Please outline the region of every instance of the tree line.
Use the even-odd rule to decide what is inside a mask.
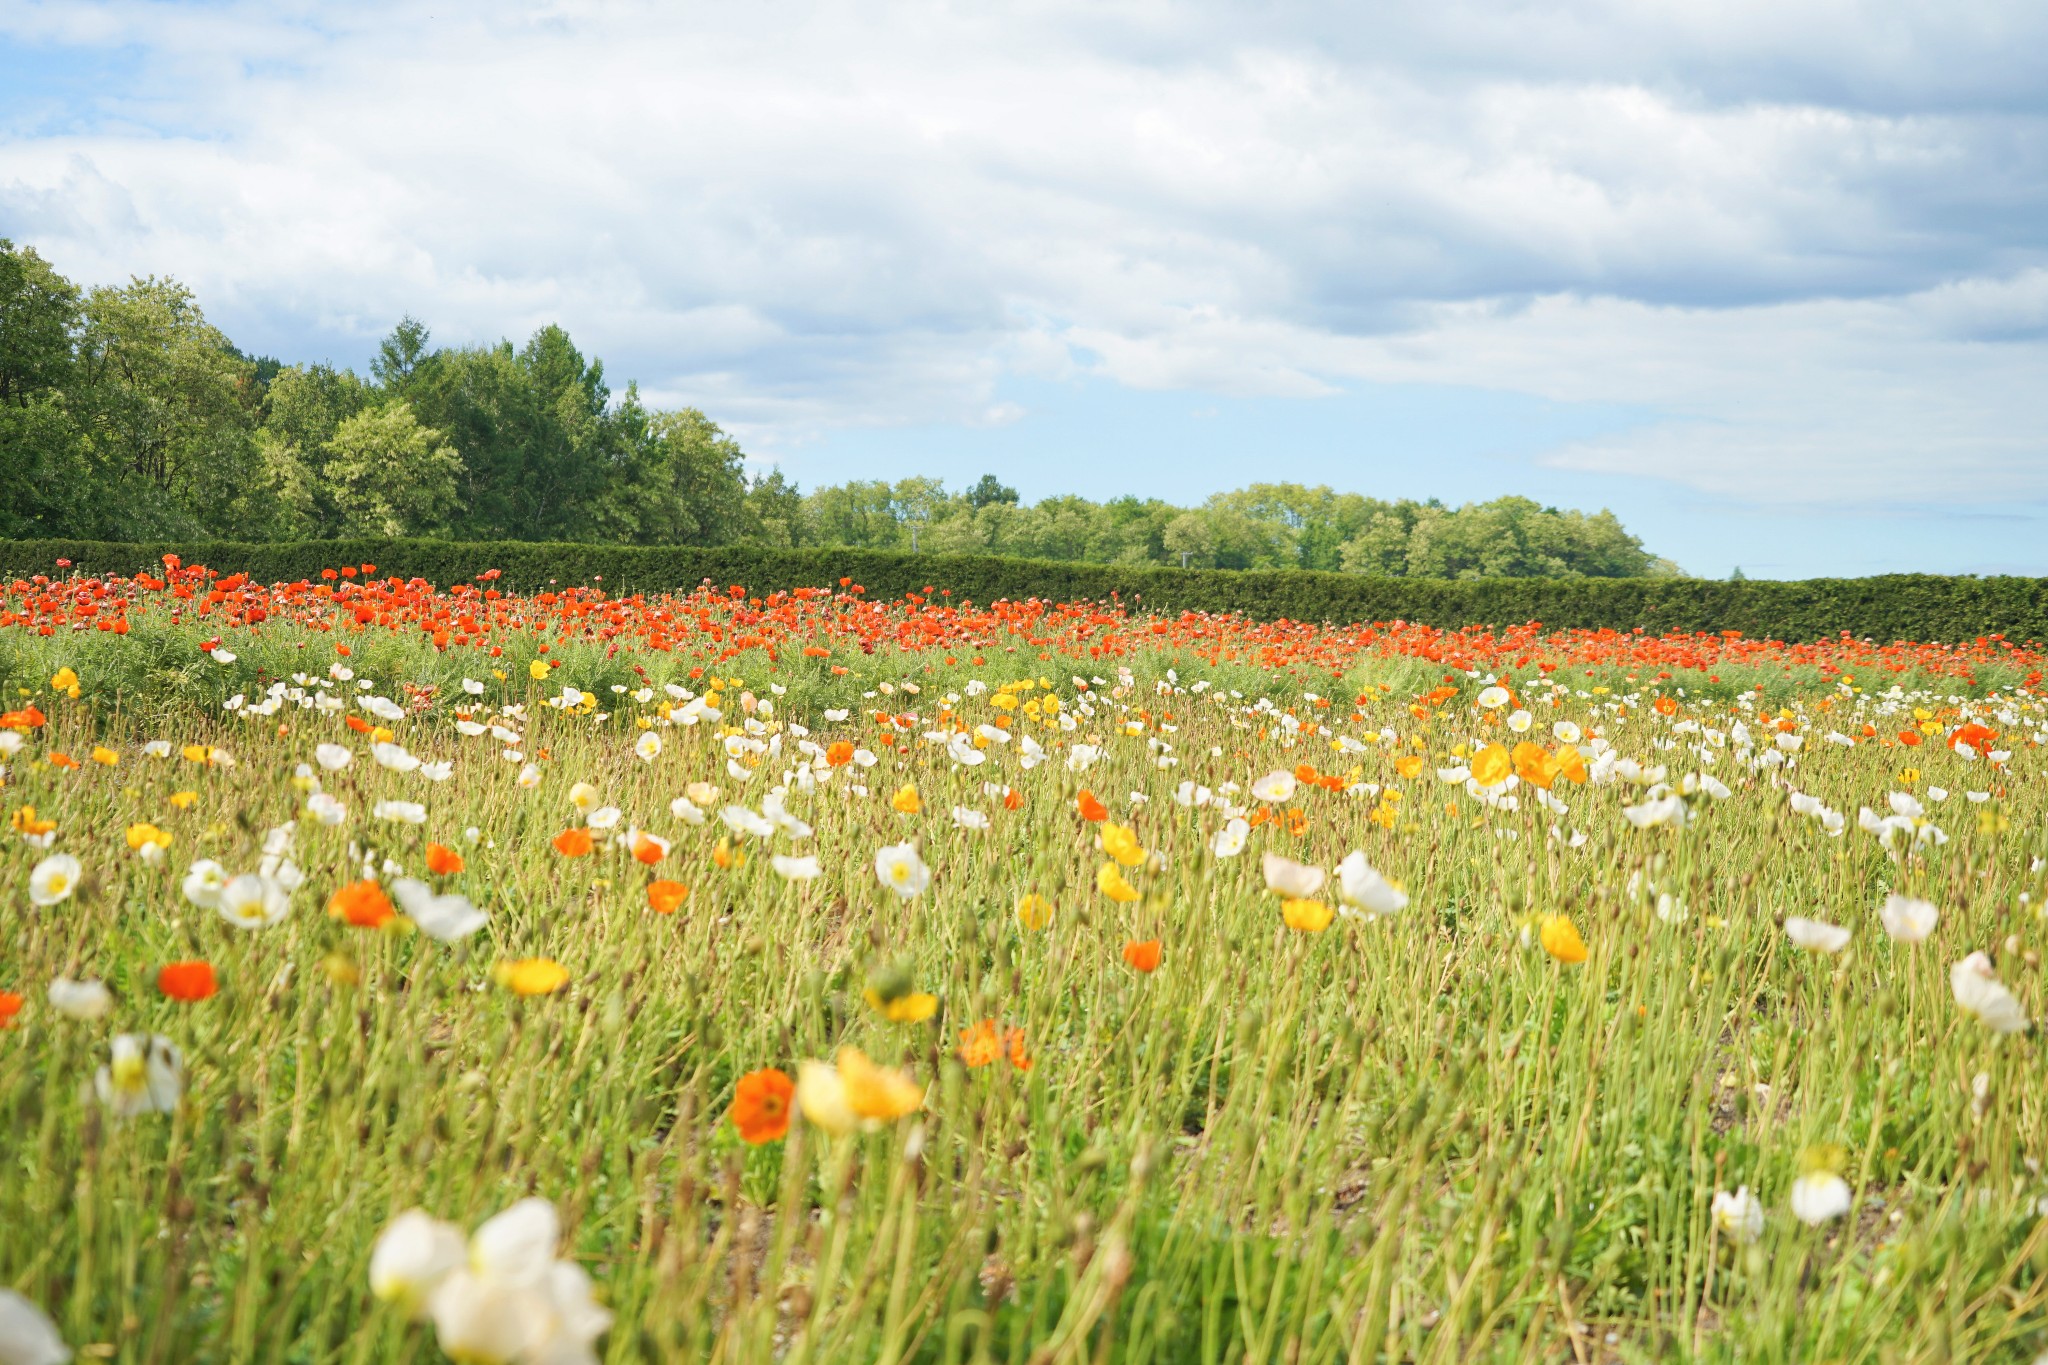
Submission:
[[[380,343],[367,372],[246,355],[209,322],[185,285],[153,277],[82,290],[33,251],[0,238],[0,536],[135,540],[205,538],[276,541],[362,536],[635,544],[816,546],[1018,555],[1059,560],[1252,568],[1302,567],[1387,576],[1631,577],[1677,571],[1648,553],[1612,514],[1558,510],[1518,497],[1462,506],[1377,498],[1290,483],[1258,483],[1186,509],[1157,499],[1056,496],[1028,504],[992,474],[954,491],[934,477],[799,488],[776,469],[750,475],[740,444],[700,410],[650,408],[632,384],[614,393],[599,359],[585,356],[560,326],[543,326],[524,343],[435,348],[424,325],[407,317]]]

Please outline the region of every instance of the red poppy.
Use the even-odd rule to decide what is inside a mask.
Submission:
[[[204,1000],[216,994],[218,987],[217,975],[212,965],[204,961],[187,961],[169,964],[160,969],[157,976],[157,985],[160,992],[171,999],[189,1003]]]
[[[352,927],[374,929],[382,928],[396,918],[396,912],[388,896],[375,880],[365,879],[339,887],[331,896],[328,905],[329,917],[343,920]]]
[[[789,1126],[794,1085],[787,1073],[775,1068],[767,1068],[748,1073],[737,1081],[730,1118],[744,1141],[755,1146],[785,1137]]]

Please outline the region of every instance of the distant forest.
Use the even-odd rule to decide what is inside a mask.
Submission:
[[[543,327],[524,343],[436,349],[422,323],[407,317],[380,344],[367,373],[246,355],[206,320],[191,290],[168,278],[80,289],[33,251],[0,238],[0,537],[301,539],[364,535],[652,544],[746,543],[1005,554],[1064,560],[1257,568],[1300,567],[1387,576],[1627,577],[1679,572],[1644,549],[1610,512],[1559,511],[1516,496],[1457,507],[1261,482],[1188,508],[1133,495],[1102,502],[1059,495],[1028,504],[992,474],[956,490],[931,477],[800,488],[774,470],[750,477],[739,444],[700,410],[649,408],[631,383],[615,394],[598,359],[584,356],[560,326]]]

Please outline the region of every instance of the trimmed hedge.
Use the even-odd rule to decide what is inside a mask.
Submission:
[[[87,574],[131,574],[171,552],[224,573],[242,571],[265,583],[317,578],[323,568],[370,563],[380,576],[419,577],[443,587],[498,568],[498,588],[524,592],[601,580],[612,594],[740,584],[757,593],[805,586],[828,587],[849,576],[874,599],[949,589],[952,601],[981,603],[1031,597],[1058,601],[1110,599],[1155,611],[1235,612],[1254,618],[1328,622],[1404,620],[1448,628],[1540,622],[1551,628],[1644,628],[1655,633],[1737,630],[1750,637],[1806,642],[1847,633],[1879,640],[1957,641],[1999,633],[2016,642],[2048,639],[2048,579],[1895,575],[1857,579],[1716,581],[1678,578],[1425,580],[1297,571],[1200,570],[838,549],[781,550],[755,547],[646,547],[414,540],[151,544],[42,540],[0,542],[0,578],[56,572],[60,557]]]

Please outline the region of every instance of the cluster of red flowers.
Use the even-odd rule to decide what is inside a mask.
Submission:
[[[741,587],[703,586],[692,592],[614,597],[594,585],[519,595],[498,590],[493,573],[444,589],[417,578],[377,577],[374,564],[325,570],[319,579],[267,585],[166,558],[164,573],[129,577],[41,576],[0,584],[0,626],[43,635],[90,630],[126,634],[134,621],[160,622],[205,630],[217,646],[223,632],[290,628],[351,638],[376,631],[423,638],[440,650],[476,650],[492,656],[582,643],[619,653],[679,653],[712,668],[752,649],[830,660],[892,647],[986,664],[993,655],[1116,659],[1167,652],[1270,669],[1341,674],[1362,656],[1421,659],[1443,667],[1496,671],[1618,668],[1656,678],[1737,670],[1814,670],[1824,676],[1924,674],[1974,686],[1976,670],[1993,664],[2022,672],[2026,686],[2042,681],[2042,651],[1994,635],[1954,644],[1878,643],[1846,636],[1810,644],[1750,639],[1738,632],[1650,634],[1643,630],[1548,630],[1540,624],[1451,630],[1398,621],[1338,625],[1191,612],[1154,617],[1113,604],[1030,599],[975,605],[931,589],[890,601],[872,600],[854,583],[753,595]]]

